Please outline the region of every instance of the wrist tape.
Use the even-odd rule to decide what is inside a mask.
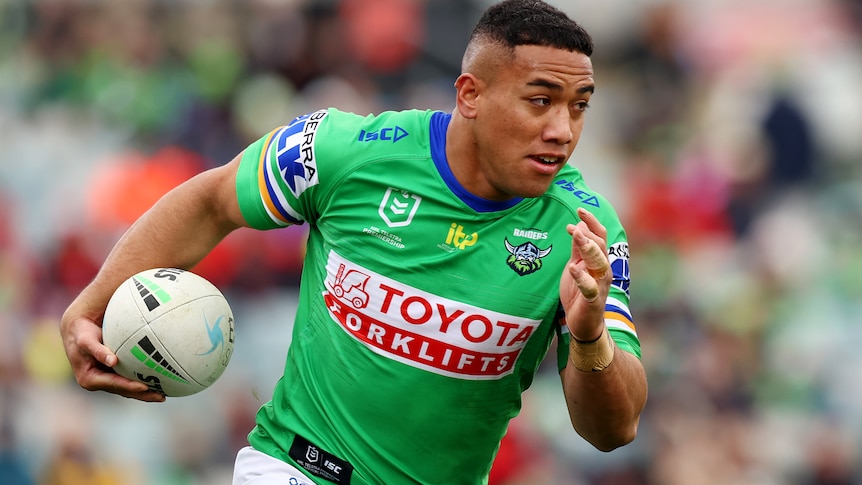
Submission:
[[[608,367],[613,360],[615,344],[606,327],[602,331],[602,333],[599,338],[590,342],[580,342],[570,335],[569,356],[569,360],[578,370],[586,372],[593,372],[600,371]]]

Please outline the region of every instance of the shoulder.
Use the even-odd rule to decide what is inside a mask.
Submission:
[[[610,233],[617,231],[622,232],[622,225],[617,212],[612,203],[604,196],[590,187],[579,170],[573,166],[567,165],[557,176],[547,191],[546,196],[552,198],[569,207],[571,211],[576,211],[578,207],[583,207],[595,215],[606,227]]]
[[[427,153],[429,145],[429,124],[434,111],[409,110],[401,111],[388,111],[375,114],[361,115],[331,108],[317,112],[322,114],[319,130],[312,141],[314,153],[316,157],[322,160],[335,160],[339,162],[375,159],[383,157],[408,157],[417,153]]]
[[[580,171],[571,165],[567,165],[557,176],[545,195],[558,199],[563,203],[571,206],[575,209],[582,206],[593,213],[610,211],[615,212],[610,202],[601,194],[589,187]]]
[[[292,136],[298,143],[300,139],[309,145],[319,139],[324,139],[329,142],[336,138],[343,149],[347,145],[366,146],[372,142],[388,142],[392,144],[427,139],[430,120],[435,111],[423,110],[388,111],[375,114],[362,115],[331,108],[327,108],[296,117],[288,124],[274,131],[276,138],[281,137],[285,139]]]
[[[393,144],[427,138],[429,124],[433,111],[412,110],[398,111],[387,111],[375,114],[361,115],[342,111],[332,108],[318,112],[326,116],[321,126],[333,135],[342,137],[345,143],[354,143],[389,142]]]

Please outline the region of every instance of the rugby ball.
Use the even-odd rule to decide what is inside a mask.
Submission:
[[[208,388],[222,375],[230,360],[234,346],[234,317],[227,300],[218,288],[206,279],[192,272],[174,268],[154,268],[137,273],[122,283],[115,291],[109,301],[103,319],[103,342],[119,357],[113,371],[127,378],[144,382],[152,390],[174,397],[191,395]]]

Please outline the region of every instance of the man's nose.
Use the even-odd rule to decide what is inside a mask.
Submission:
[[[551,141],[561,145],[571,143],[573,139],[573,121],[567,109],[557,109],[551,113],[545,129],[545,133],[544,137],[545,141]]]

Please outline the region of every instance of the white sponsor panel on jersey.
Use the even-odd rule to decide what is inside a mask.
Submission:
[[[629,251],[628,242],[620,242],[612,245],[608,248],[608,254],[610,263],[614,278],[612,285],[623,292],[628,296],[629,295],[630,279]]]
[[[289,188],[294,197],[299,197],[306,189],[319,183],[316,157],[314,151],[314,139],[321,122],[329,114],[325,109],[296,118],[291,124],[283,128],[276,134],[273,145],[280,175]]]
[[[499,313],[435,295],[404,284],[346,260],[334,252],[329,252],[326,285],[328,289],[323,295],[331,316],[343,330],[377,353],[391,359],[439,374],[463,379],[478,380],[496,379],[512,373],[516,360],[541,321]]]

